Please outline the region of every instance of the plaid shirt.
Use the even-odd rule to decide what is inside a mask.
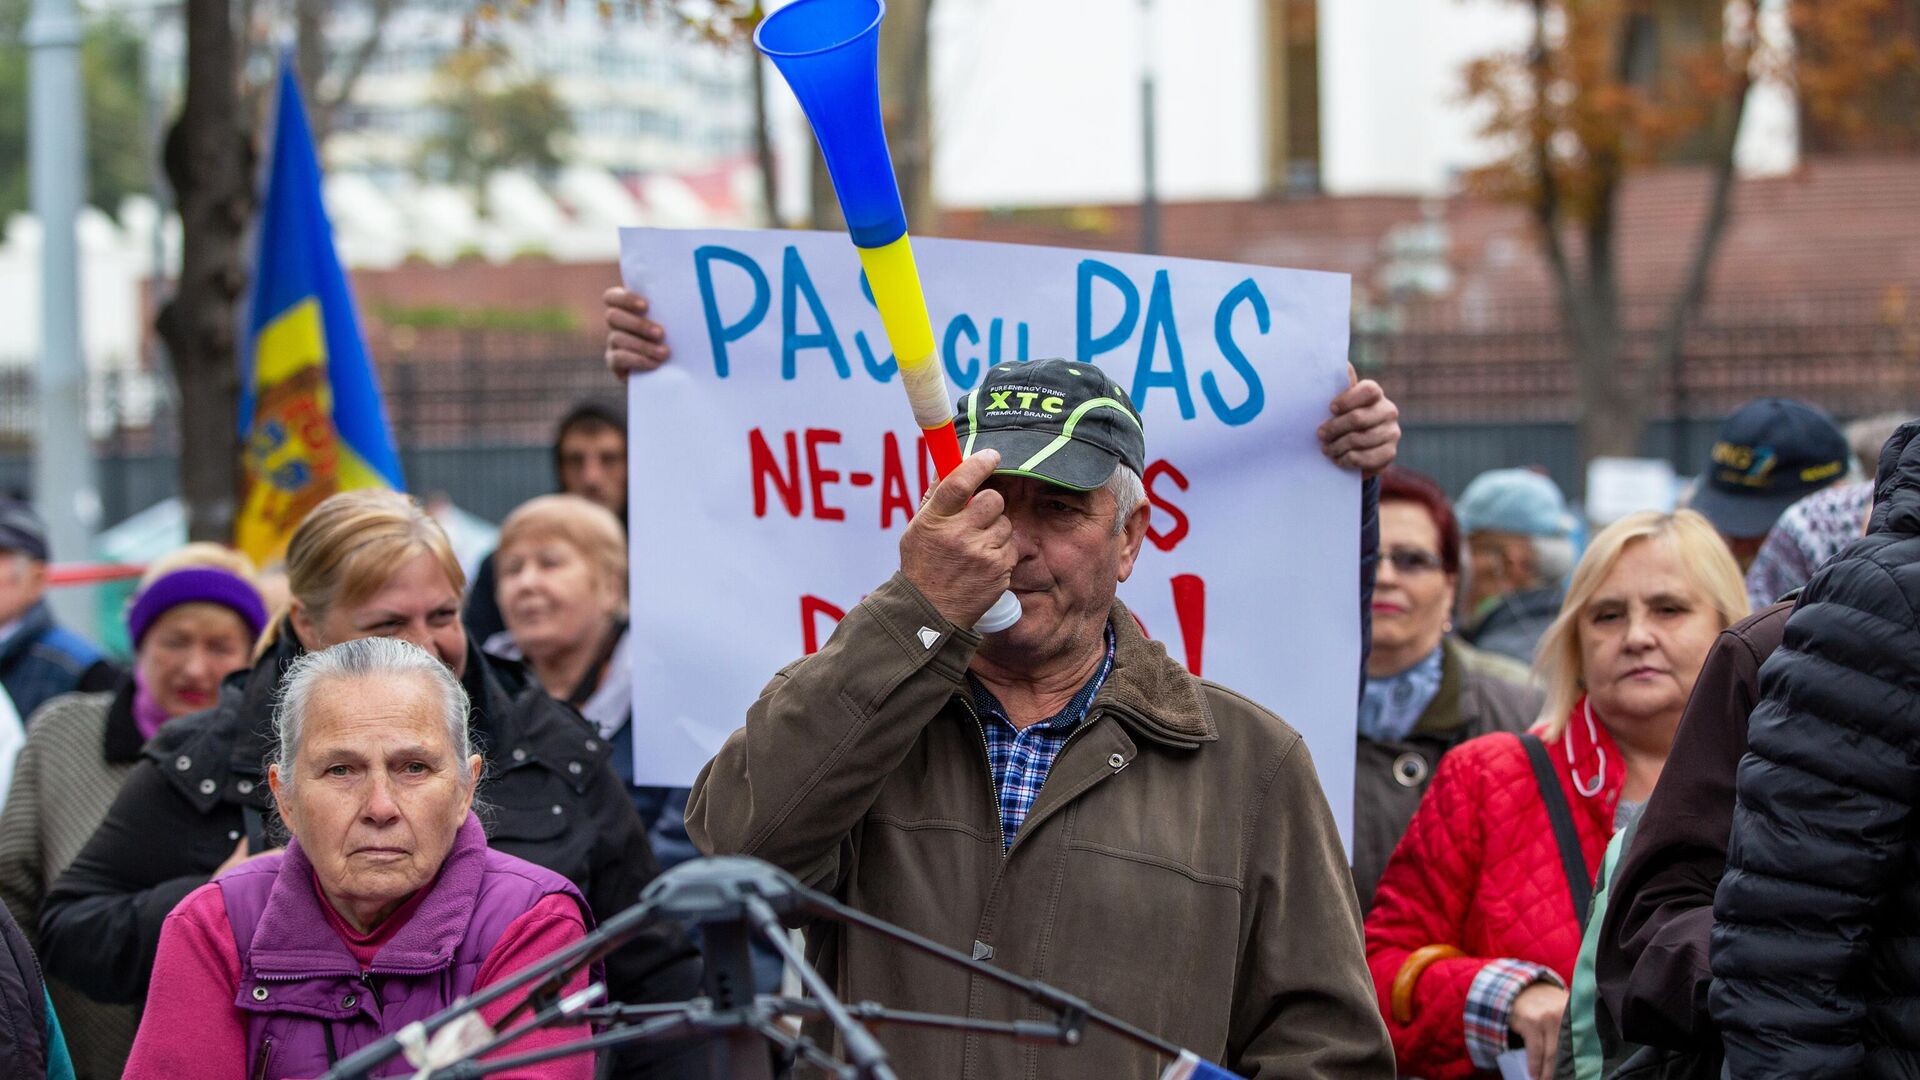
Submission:
[[[1510,1015],[1514,1001],[1525,988],[1540,980],[1564,987],[1563,981],[1550,969],[1540,964],[1508,958],[1494,960],[1483,967],[1470,985],[1465,1006],[1465,1041],[1470,1060],[1476,1068],[1489,1071],[1497,1070],[1497,1057],[1508,1048]]]
[[[1095,674],[1056,715],[1020,730],[1010,722],[1001,703],[972,675],[968,675],[971,698],[985,738],[991,772],[997,794],[1004,850],[1009,848],[1040,791],[1058,753],[1085,716],[1113,666],[1115,638],[1110,624],[1106,629],[1106,655]]]

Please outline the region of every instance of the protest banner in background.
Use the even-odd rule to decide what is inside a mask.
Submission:
[[[826,641],[838,619],[898,567],[897,540],[933,477],[853,248],[841,233],[624,229],[621,239],[625,285],[647,296],[674,352],[670,364],[629,382],[632,629],[636,783],[687,787],[777,670]],[[967,392],[995,362],[1060,356],[1093,363],[1130,392],[1145,422],[1151,523],[1140,561],[1119,594],[1150,634],[1192,670],[1272,709],[1305,735],[1344,837],[1348,838],[1359,669],[1358,476],[1335,468],[1320,454],[1315,429],[1346,382],[1350,279],[1343,275],[1052,248],[917,238],[915,248],[944,369],[956,395]]]

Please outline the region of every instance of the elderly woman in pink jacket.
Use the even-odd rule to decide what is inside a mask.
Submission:
[[[576,888],[557,874],[490,848],[471,807],[482,760],[468,743],[467,698],[458,680],[435,657],[404,641],[367,637],[303,655],[288,670],[275,719],[280,746],[268,780],[292,839],[285,849],[250,858],[189,895],[164,921],[146,1009],[125,1075],[130,1080],[189,1076],[217,1080],[318,1076],[340,1059],[583,938],[592,916]],[[585,1080],[594,1073],[590,1053],[560,1058],[511,1073],[523,1080]],[[544,1030],[513,1043],[504,1053],[515,1054],[587,1035],[582,1026]],[[481,1013],[494,1022],[518,1000],[511,993]],[[412,1072],[397,1060],[388,1069]]]

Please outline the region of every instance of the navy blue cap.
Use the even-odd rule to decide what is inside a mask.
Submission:
[[[45,524],[26,502],[0,496],[0,551],[18,551],[38,561],[47,561],[49,554]]]
[[[1782,513],[1801,498],[1832,484],[1846,473],[1851,451],[1843,434],[1828,414],[1805,402],[1782,398],[1761,398],[1741,407],[1722,424],[1707,470],[1690,506],[1705,516],[1723,536],[1742,539],[1764,537]]]

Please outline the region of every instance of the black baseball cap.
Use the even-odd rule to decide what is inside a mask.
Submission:
[[[0,496],[0,551],[14,551],[22,553],[34,560],[43,562],[48,559],[49,551],[45,525],[29,504],[16,499]]]
[[[1782,398],[1762,398],[1744,405],[1722,423],[1705,476],[1692,501],[1692,508],[1704,515],[1724,537],[1745,538],[1763,537],[1787,508],[1805,496],[1832,484],[1845,474],[1851,454],[1844,435],[1826,413],[1802,401]]]
[[[1001,363],[989,369],[980,386],[957,401],[956,430],[966,455],[989,448],[1001,452],[998,474],[1030,476],[1066,488],[1085,491],[1103,487],[1119,463],[1139,474],[1145,471],[1144,429],[1128,394],[1096,365],[1056,359]]]

